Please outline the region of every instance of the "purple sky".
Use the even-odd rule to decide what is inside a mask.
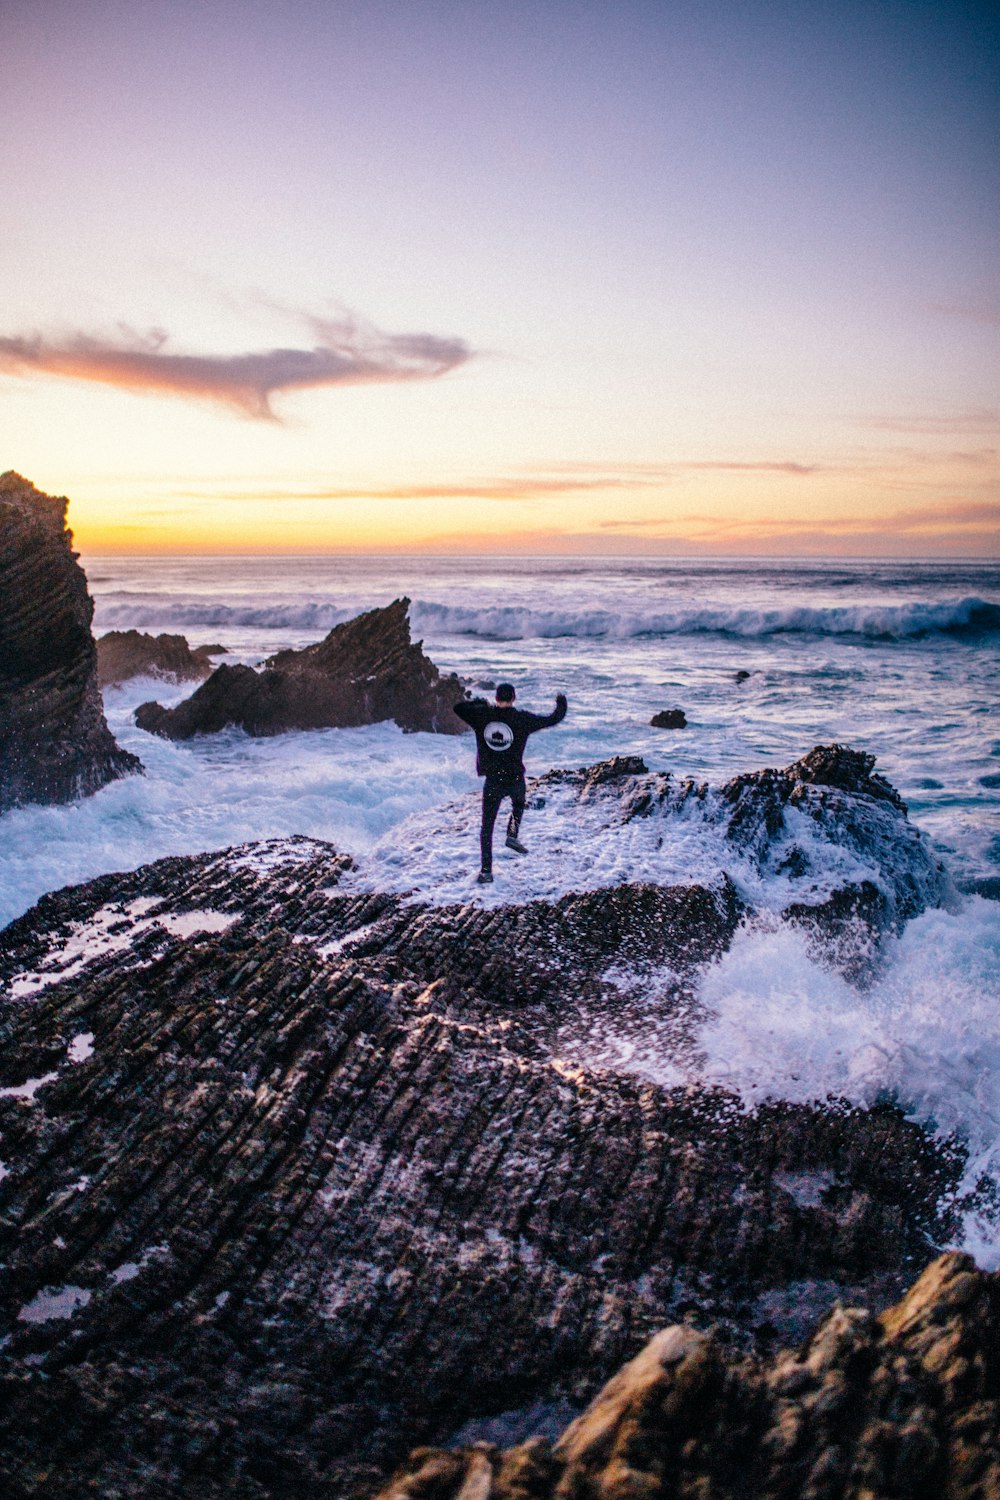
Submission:
[[[82,544],[132,550],[353,546],[613,550],[996,552],[998,392],[998,24],[995,6],[906,3],[447,4],[216,3],[139,5],[108,0],[4,0],[0,13],[4,177],[0,338],[0,463],[70,497]]]

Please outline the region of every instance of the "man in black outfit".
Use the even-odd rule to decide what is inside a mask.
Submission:
[[[524,811],[526,791],[523,755],[528,736],[538,730],[558,724],[567,714],[567,698],[562,694],[557,695],[555,711],[546,717],[514,708],[515,690],[510,683],[500,683],[496,689],[495,702],[492,706],[484,699],[464,700],[454,706],[455,713],[475,730],[477,745],[477,773],[484,778],[481,835],[481,868],[478,883],[492,883],[492,846],[494,825],[501,801],[509,795],[512,809],[507,827],[506,846],[520,854],[529,852],[518,838],[520,822]]]

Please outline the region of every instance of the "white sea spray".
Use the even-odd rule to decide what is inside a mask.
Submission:
[[[971,896],[956,910],[930,909],[907,924],[899,938],[891,939],[873,984],[857,987],[811,955],[803,932],[783,924],[759,919],[740,931],[728,952],[705,973],[698,995],[708,1014],[697,1039],[704,1057],[699,1077],[737,1091],[750,1106],[769,1098],[809,1103],[830,1096],[866,1106],[888,1097],[943,1139],[956,1138],[969,1153],[962,1192],[971,1192],[985,1180],[1000,1192],[1000,905]],[[965,1221],[963,1243],[989,1268],[1000,1266],[1000,1225],[970,1210]]]

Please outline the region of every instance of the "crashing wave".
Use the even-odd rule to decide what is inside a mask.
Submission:
[[[417,636],[464,636],[489,640],[577,638],[615,640],[695,634],[715,634],[752,639],[794,634],[885,640],[918,639],[934,633],[982,635],[1000,631],[1000,604],[974,595],[893,605],[807,606],[765,610],[744,608],[684,608],[631,613],[608,610],[536,609],[514,605],[485,608],[416,600],[410,615]],[[99,601],[100,629],[148,628],[152,618],[158,627],[176,630],[244,628],[328,631],[357,611],[322,598],[298,599],[293,602],[251,602],[225,603],[202,598],[160,599],[146,594],[128,597],[106,596]]]

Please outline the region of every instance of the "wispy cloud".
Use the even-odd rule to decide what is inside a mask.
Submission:
[[[678,470],[775,473],[802,476],[825,472],[824,466],[788,461],[727,461],[709,460],[681,463],[675,466]]]
[[[350,485],[342,483],[307,486],[247,487],[196,489],[177,492],[185,497],[238,501],[442,500],[447,499],[526,501],[555,495],[596,492],[636,492],[665,486],[691,472],[719,470],[737,472],[770,472],[798,476],[829,472],[819,466],[786,461],[773,462],[705,460],[644,464],[601,465],[587,462],[556,464],[540,470],[400,483]]]
[[[863,426],[879,431],[912,434],[944,435],[974,433],[995,434],[1000,431],[1000,409],[980,407],[957,412],[938,414],[917,414],[888,417],[865,417],[861,419]]]
[[[520,476],[512,475],[405,484],[363,485],[325,485],[314,487],[245,488],[177,491],[184,498],[209,498],[228,501],[277,501],[426,500],[459,499],[509,501],[527,501],[545,496],[596,491],[632,490],[654,486],[659,482],[652,477],[623,476],[610,473],[594,477],[537,475]]]
[[[1000,525],[1000,502],[987,502],[954,501],[928,507],[896,511],[887,518],[886,526],[898,531],[931,529],[941,526],[956,526],[986,527]]]
[[[596,523],[600,530],[619,530],[630,531],[657,530],[664,531],[671,523],[670,519],[661,515],[657,517],[627,517],[608,519]]]
[[[877,532],[869,532],[870,518],[851,515],[808,516],[797,522],[785,517],[761,515],[746,518],[691,514],[651,517],[636,516],[606,519],[597,523],[598,530],[641,533],[658,532],[672,540],[678,534],[690,542],[727,538],[805,537],[884,536],[931,535],[943,529],[967,529],[974,534],[985,532],[1000,525],[1000,503],[958,500],[952,500],[933,505],[891,511],[879,519]]]
[[[312,347],[289,347],[237,354],[197,354],[172,352],[166,332],[157,329],[142,335],[123,327],[115,338],[76,333],[60,337],[18,334],[0,337],[0,373],[54,375],[111,385],[127,391],[166,394],[217,402],[257,420],[279,420],[271,404],[273,396],[296,389],[435,379],[470,360],[472,352],[464,340],[424,333],[387,334],[355,317],[320,318],[305,314],[301,316],[317,341]]]
[[[696,458],[672,460],[658,463],[627,463],[614,466],[614,472],[624,479],[629,478],[666,481],[689,472],[716,471],[778,473],[798,476],[832,472],[830,466],[787,459],[729,459]],[[584,462],[553,465],[552,472],[566,472],[578,474],[608,473],[610,466]]]

